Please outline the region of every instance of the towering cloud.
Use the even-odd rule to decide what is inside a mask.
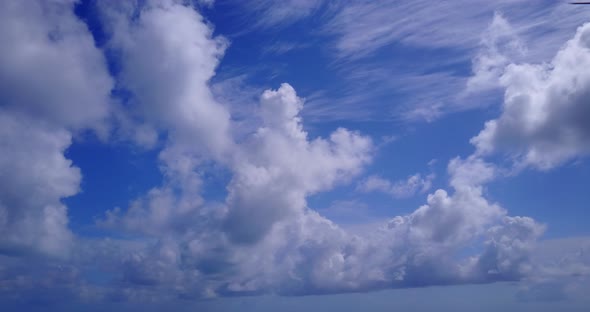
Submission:
[[[566,161],[587,155],[590,151],[590,129],[587,124],[590,119],[590,73],[587,69],[590,64],[590,25],[586,24],[578,29],[576,35],[564,45],[549,64],[508,64],[500,78],[500,83],[505,89],[505,93],[501,116],[486,123],[485,128],[471,141],[482,155],[495,152],[506,153],[515,159],[520,166],[530,166],[541,169],[550,169]]]
[[[145,197],[133,202],[125,217],[121,219],[116,212],[110,212],[106,224],[118,223],[142,232],[147,231],[151,232],[174,227],[188,216],[197,214],[202,202],[200,195],[202,183],[197,168],[205,162],[212,160],[226,165],[231,159],[230,117],[227,108],[214,100],[208,84],[227,45],[223,37],[213,37],[211,28],[203,21],[203,17],[190,6],[184,5],[178,1],[147,1],[136,6],[131,5],[127,2],[110,2],[100,3],[104,26],[110,33],[109,49],[118,54],[122,69],[117,78],[121,88],[130,92],[132,96],[124,113],[129,120],[139,120],[138,125],[154,129],[165,137],[165,146],[159,155],[161,167],[165,180],[162,186],[152,190]]]
[[[92,129],[101,137],[106,137],[108,129],[105,120],[109,113],[109,96],[112,80],[107,71],[103,54],[95,46],[91,35],[84,24],[73,14],[73,1],[3,1],[0,5],[0,148],[2,152],[0,156],[0,253],[24,253],[41,251],[61,255],[65,253],[72,238],[68,226],[67,208],[59,201],[78,192],[81,174],[64,155],[64,151],[71,143],[73,133],[79,130]]]
[[[332,188],[335,183],[344,181],[359,173],[363,166],[370,160],[372,145],[370,139],[344,129],[338,129],[327,139],[319,138],[309,141],[307,137],[307,133],[303,131],[299,114],[302,107],[302,100],[298,98],[293,87],[284,83],[277,91],[268,90],[262,93],[260,111],[263,123],[251,139],[241,146],[235,166],[235,175],[229,186],[228,204],[230,209],[227,222],[227,230],[235,241],[256,241],[265,233],[274,222],[284,218],[302,213],[306,206],[305,199],[308,195]]]

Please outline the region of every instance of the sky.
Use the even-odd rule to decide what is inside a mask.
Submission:
[[[590,7],[561,1],[529,0],[492,1],[294,0],[132,0],[126,1],[0,0],[0,310],[5,311],[269,311],[586,311],[590,305],[590,192]]]

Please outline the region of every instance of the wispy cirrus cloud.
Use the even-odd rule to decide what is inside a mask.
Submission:
[[[588,13],[565,2],[525,1],[446,1],[439,2],[425,1],[402,2],[386,0],[382,1],[357,1],[344,3],[325,27],[325,31],[336,36],[335,47],[341,57],[358,58],[372,53],[381,48],[393,43],[430,48],[443,48],[469,50],[477,47],[480,41],[480,34],[489,26],[485,16],[491,17],[495,11],[501,11],[515,26],[515,30],[528,41],[535,39],[542,40],[547,48],[554,51],[575,27],[588,18]]]
[[[309,119],[376,120],[419,121],[433,121],[449,113],[485,106],[497,101],[498,97],[494,90],[480,88],[485,71],[474,69],[480,76],[471,77],[470,66],[490,67],[493,55],[496,62],[520,61],[535,62],[548,61],[577,27],[590,18],[588,11],[564,2],[528,1],[421,1],[405,2],[384,0],[380,1],[360,1],[332,2],[322,10],[292,16],[309,22],[316,15],[322,17],[317,34],[330,48],[325,53],[331,53],[334,60],[334,67],[342,81],[344,94],[332,95],[329,90],[320,90],[311,97],[305,113]],[[483,49],[488,51],[492,40],[504,40],[509,31],[513,44],[517,41],[522,53],[509,53],[504,47],[501,54],[482,54]],[[413,59],[411,68],[405,67],[404,62],[395,62],[396,56],[402,54],[404,60]],[[417,49],[430,51],[426,58],[415,54]],[[500,19],[505,20],[504,35],[500,35]],[[462,71],[449,72],[449,67],[463,67]],[[476,100],[471,94],[477,90],[482,97]],[[387,113],[383,114],[383,106],[387,107]],[[378,114],[374,107],[378,107],[382,110]],[[491,40],[490,35],[501,36]],[[489,93],[483,97],[482,91]],[[503,44],[496,41],[495,46]]]
[[[279,28],[309,17],[318,11],[325,1],[323,0],[288,0],[284,1],[266,0],[255,0],[253,1],[243,2],[239,1],[237,2],[249,16],[247,17],[255,29],[258,28],[266,29]]]

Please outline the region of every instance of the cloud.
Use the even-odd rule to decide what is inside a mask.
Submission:
[[[417,209],[404,223],[410,222],[417,236],[426,236],[428,239],[443,242],[447,241],[462,242],[471,237],[478,235],[489,223],[497,221],[506,212],[496,204],[489,203],[483,196],[483,184],[492,178],[493,168],[488,164],[479,159],[471,158],[464,160],[455,157],[449,164],[448,169],[451,176],[450,183],[455,190],[455,194],[449,195],[445,190],[438,190],[428,196],[427,204]]]
[[[72,236],[67,226],[68,220],[66,207],[60,202],[61,198],[78,193],[81,176],[79,169],[72,166],[72,162],[64,157],[64,151],[71,143],[71,133],[62,129],[55,130],[35,123],[39,122],[1,109],[0,114],[0,145],[4,151],[0,157],[0,166],[2,174],[0,176],[0,232],[2,237],[0,241],[0,249],[2,253],[12,253],[41,251],[61,255],[66,252]]]
[[[421,174],[417,173],[408,177],[407,180],[401,180],[393,183],[376,175],[372,175],[357,185],[357,190],[363,192],[374,192],[376,191],[385,193],[397,198],[402,198],[414,196],[417,193],[423,193],[429,190],[432,185],[432,181],[435,177],[435,174],[430,174],[424,177]]]
[[[548,62],[576,28],[588,19],[584,12],[566,3],[556,2],[551,3],[523,1],[454,1],[450,2],[414,1],[385,1],[347,1],[331,7],[331,14],[322,15],[324,23],[321,29],[328,39],[337,72],[344,82],[334,90],[324,90],[325,99],[319,91],[314,98],[310,98],[308,109],[305,113],[308,119],[329,120],[431,122],[451,113],[493,105],[499,98],[497,77],[502,73],[505,63]],[[472,62],[473,76],[460,68],[467,68]],[[417,49],[426,53],[415,54]],[[488,23],[488,17],[493,19],[493,23]]]
[[[517,299],[528,302],[536,302],[569,300],[585,293],[590,285],[590,256],[590,240],[586,237],[571,237],[573,238],[553,239],[540,241],[531,254],[531,261],[534,265],[542,273],[530,276],[521,286],[517,295]]]
[[[51,57],[32,54],[30,61],[67,68],[73,61],[75,70],[84,71],[75,82],[90,100],[78,95],[66,98],[70,83],[56,84],[47,95],[42,91],[43,83],[9,90],[41,90],[48,101],[22,104],[5,104],[0,112],[0,145],[10,153],[0,155],[0,186],[0,217],[2,250],[33,249],[62,255],[69,246],[71,257],[59,260],[24,255],[0,258],[0,294],[17,295],[27,300],[41,293],[55,300],[60,294],[93,302],[118,301],[155,302],[180,298],[189,299],[258,294],[302,295],[375,290],[379,289],[514,280],[536,273],[528,255],[544,227],[528,217],[511,217],[500,205],[485,198],[485,184],[497,177],[497,168],[476,155],[449,161],[450,190],[436,190],[427,196],[426,203],[407,215],[397,216],[360,234],[349,232],[307,207],[307,197],[353,181],[371,161],[376,150],[370,137],[339,127],[325,137],[311,137],[304,129],[301,115],[305,102],[287,82],[262,93],[255,109],[253,132],[236,137],[230,109],[211,93],[210,81],[228,43],[221,37],[215,37],[211,28],[193,7],[180,2],[162,0],[138,3],[118,2],[100,3],[100,16],[109,37],[104,47],[115,55],[122,70],[109,78],[100,52],[95,49],[86,28],[74,17],[72,4],[51,3],[46,6],[57,11],[31,10],[37,15],[29,17],[17,2],[4,4],[8,15],[3,21],[45,20],[69,21],[83,53],[73,55],[53,41],[70,36],[70,32],[48,34],[45,26],[40,26],[22,46],[49,45],[39,51],[50,51]],[[73,236],[67,227],[67,212],[60,199],[77,193],[81,174],[63,154],[76,130],[102,129],[108,114],[118,115],[132,135],[138,126],[165,142],[158,156],[164,181],[133,201],[127,209],[112,209],[99,222],[107,236],[93,239]],[[230,173],[225,200],[210,200],[203,195],[203,173],[210,165]],[[411,178],[397,189],[395,183],[386,184],[391,192],[404,194],[426,188],[429,178]],[[123,106],[109,110],[111,79],[130,96]],[[48,109],[42,104],[73,106],[55,116],[38,113]],[[3,40],[17,43],[30,37],[11,34],[12,27],[0,31]],[[11,83],[18,81],[7,68],[1,71]],[[39,81],[60,81],[54,75],[42,74]],[[3,88],[2,100],[19,99]],[[28,270],[17,263],[21,260],[43,272]],[[155,139],[144,139],[135,142],[147,146]],[[79,102],[90,107],[79,114]]]
[[[119,51],[122,70],[118,77],[123,87],[133,93],[131,113],[167,132],[171,138],[167,151],[171,153],[196,152],[184,150],[194,146],[213,155],[204,155],[208,157],[220,157],[229,142],[229,114],[225,108],[214,100],[208,85],[216,67],[227,45],[225,38],[212,36],[212,29],[204,23],[202,16],[192,8],[178,4],[174,1],[148,1],[141,8],[140,14],[134,22],[127,20],[132,13],[132,8],[127,8],[122,4],[104,4],[102,10],[104,18],[113,35],[108,46],[115,51]]]
[[[336,35],[335,48],[341,57],[352,58],[364,57],[383,47],[395,43],[432,48],[445,48],[471,50],[477,46],[480,40],[479,34],[487,27],[485,19],[480,18],[488,14],[492,16],[494,11],[505,12],[510,20],[516,20],[516,30],[528,40],[538,38],[542,32],[545,46],[555,50],[563,42],[564,34],[584,21],[584,13],[569,6],[557,3],[549,5],[543,3],[524,5],[527,1],[468,1],[438,2],[424,1],[402,2],[384,0],[371,2],[361,1],[348,2],[340,7],[336,14],[324,27],[324,31]],[[554,18],[549,24],[546,18],[549,14]],[[551,28],[551,33],[544,31]]]
[[[197,11],[176,1],[149,1],[135,8],[126,3],[101,3],[99,7],[104,27],[110,31],[109,49],[115,51],[122,70],[116,77],[120,87],[132,94],[126,110],[122,112],[123,118],[142,121],[127,131],[133,133],[141,132],[147,126],[148,143],[150,131],[162,132],[166,138],[164,149],[159,152],[160,167],[164,177],[163,184],[150,190],[148,194],[134,201],[127,211],[115,210],[109,212],[105,220],[100,221],[103,226],[118,226],[123,229],[154,233],[164,231],[186,223],[191,217],[199,215],[203,201],[201,197],[202,180],[198,168],[208,162],[215,161],[223,165],[229,163],[233,141],[231,135],[230,114],[227,108],[216,101],[208,85],[228,43],[223,37],[213,37],[213,31]],[[137,17],[131,18],[137,8]]]
[[[233,238],[247,241],[256,239],[276,221],[288,216],[305,208],[305,196],[332,188],[335,183],[341,183],[358,174],[371,159],[372,143],[370,139],[341,128],[332,133],[328,139],[317,138],[311,141],[307,140],[307,133],[303,131],[299,113],[302,108],[303,102],[296,94],[293,88],[287,84],[283,84],[277,91],[267,90],[261,95],[260,112],[263,122],[251,140],[246,141],[241,147],[243,158],[239,158],[234,168],[234,177],[228,187],[229,192],[228,203],[230,208],[228,218],[228,228]],[[251,217],[255,222],[248,222]]]
[[[473,76],[468,79],[466,90],[467,93],[476,92],[480,92],[500,87],[500,78],[504,72],[504,68],[511,62],[516,62],[521,59],[526,52],[526,48],[516,33],[514,29],[500,13],[496,12],[492,21],[483,35],[480,43],[481,47],[479,52],[472,61]]]
[[[290,0],[277,2],[272,0],[257,0],[244,3],[244,10],[257,14],[256,15],[254,26],[266,28],[277,27],[291,24],[314,13],[322,4],[323,0]]]
[[[80,172],[63,153],[70,146],[74,134],[85,129],[91,129],[104,140],[108,135],[108,125],[106,120],[110,112],[109,94],[113,83],[107,71],[103,55],[95,46],[91,35],[84,24],[73,13],[73,3],[69,1],[53,2],[34,1],[25,3],[18,1],[3,1],[0,6],[0,101],[3,105],[0,109],[0,200],[0,254],[12,254],[45,253],[57,256],[66,256],[73,236],[68,227],[67,208],[60,199],[77,194],[82,176]]]
[[[487,122],[483,130],[471,140],[480,154],[505,153],[513,157],[518,166],[529,166],[544,170],[554,167],[566,161],[587,155],[590,137],[590,131],[586,122],[590,116],[588,108],[588,98],[590,90],[590,75],[584,69],[590,62],[590,44],[588,38],[590,34],[590,25],[586,24],[578,29],[576,35],[563,46],[550,63],[544,64],[511,64],[507,65],[500,79],[501,84],[505,89],[504,100],[501,117]]]
[[[482,185],[494,177],[494,167],[477,158],[457,159],[448,164],[453,192],[439,190],[429,195],[427,203],[410,214],[393,218],[385,224],[353,235],[305,206],[305,196],[300,203],[281,200],[294,195],[287,190],[275,193],[273,189],[281,187],[283,176],[277,175],[272,186],[265,184],[265,188],[248,187],[249,192],[266,194],[265,201],[254,201],[256,205],[246,202],[258,194],[241,201],[228,201],[229,209],[249,209],[242,216],[242,224],[230,223],[222,217],[218,219],[208,218],[209,223],[203,224],[204,213],[190,222],[194,226],[183,226],[153,233],[158,237],[170,237],[129,252],[121,251],[125,266],[115,266],[114,270],[120,271],[129,290],[134,293],[146,290],[145,285],[154,291],[160,290],[167,294],[173,289],[185,296],[198,298],[212,296],[276,293],[283,295],[297,295],[346,292],[388,288],[510,280],[516,280],[532,274],[529,254],[544,227],[525,217],[509,217],[503,208],[484,199]],[[248,176],[264,182],[271,178],[258,175]],[[225,233],[245,235],[227,239]],[[293,103],[296,99],[286,95],[287,103]],[[231,226],[246,226],[235,231]]]
[[[454,193],[450,194],[441,189],[428,196],[428,203],[409,215],[395,217],[386,225],[358,235],[349,233],[311,211],[280,221],[256,247],[256,253],[245,251],[236,253],[242,272],[228,288],[232,293],[249,292],[271,289],[283,294],[302,294],[358,291],[388,287],[402,287],[518,279],[527,274],[527,253],[544,228],[529,218],[507,217],[505,210],[483,198],[483,190],[481,184],[491,178],[489,165],[478,159],[456,159],[448,166],[453,179]],[[483,253],[462,258],[458,255],[481,240],[486,241]],[[476,175],[475,171],[481,173],[482,177],[472,183],[466,178]]]
[[[343,6],[342,8],[326,26],[325,31],[335,34],[338,38],[335,47],[341,56],[356,58],[366,56],[387,45],[398,42],[429,47],[469,47],[477,43],[477,35],[473,31],[474,27],[481,27],[481,20],[479,16],[483,13],[493,11],[491,3],[476,3],[472,1],[435,3],[422,1],[404,3],[386,0],[370,2],[357,1]]]
[[[69,1],[46,3],[35,1],[29,5],[15,1],[7,1],[2,4],[2,28],[0,35],[3,43],[0,49],[0,78],[2,82],[1,92],[4,106],[23,114],[62,126],[73,128],[93,128],[99,130],[104,130],[103,118],[109,114],[109,93],[113,83],[107,71],[102,53],[94,45],[93,39],[86,27],[71,11],[73,4]]]
[[[410,214],[393,218],[385,224],[354,234],[340,227],[307,207],[306,198],[312,194],[327,190],[358,175],[371,158],[372,147],[371,140],[349,130],[337,129],[327,138],[310,139],[303,129],[300,114],[304,104],[290,85],[284,84],[276,90],[268,90],[262,93],[257,111],[261,122],[257,130],[240,142],[232,145],[232,162],[227,163],[234,175],[229,183],[226,201],[215,205],[189,193],[184,203],[184,193],[166,192],[166,188],[156,188],[121,215],[111,217],[111,227],[119,227],[147,238],[158,238],[156,243],[145,242],[142,246],[126,253],[122,247],[114,255],[122,260],[106,258],[107,263],[124,263],[113,267],[126,289],[126,300],[140,300],[150,292],[160,292],[161,299],[174,294],[188,298],[269,293],[296,295],[362,291],[376,289],[519,279],[527,274],[527,252],[543,229],[531,219],[508,217],[500,206],[485,199],[483,185],[496,176],[496,168],[478,158],[455,159],[448,164],[453,192],[438,190],[428,196],[427,203]],[[459,256],[466,250],[482,248],[485,252]],[[193,204],[189,210],[181,208]]]
[[[283,41],[277,41],[267,46],[266,46],[262,49],[262,53],[265,54],[283,55],[292,51],[304,48],[308,45],[304,44],[298,44],[293,42]]]
[[[545,62],[551,58],[575,28],[587,20],[587,12],[565,2],[521,1],[474,1],[462,0],[449,2],[380,0],[374,1],[249,1],[242,11],[236,13],[250,12],[239,29],[257,32],[260,28],[246,26],[263,23],[266,29],[283,30],[285,26],[300,21],[315,31],[305,33],[302,39],[289,41],[288,46],[278,41],[262,50],[278,50],[307,45],[310,41],[321,43],[329,60],[329,70],[335,70],[336,78],[330,85],[307,96],[307,105],[303,114],[309,122],[320,122],[328,120],[355,121],[431,122],[451,113],[493,105],[499,97],[496,78],[500,73],[505,62]],[[467,69],[473,62],[474,74],[472,78]],[[504,27],[502,21],[510,21],[511,27]],[[519,48],[528,47],[523,55]],[[488,18],[496,21],[490,25]],[[297,28],[295,33],[306,30]],[[417,49],[426,53],[416,53]]]

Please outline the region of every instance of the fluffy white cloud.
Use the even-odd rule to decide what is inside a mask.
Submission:
[[[529,218],[508,217],[505,210],[483,198],[483,184],[493,177],[493,167],[476,158],[454,159],[449,166],[454,191],[451,195],[441,189],[428,196],[428,203],[408,215],[395,217],[385,226],[376,228],[361,235],[349,233],[326,219],[309,210],[278,222],[268,235],[251,249],[247,247],[236,248],[234,252],[237,274],[231,277],[226,290],[232,293],[245,293],[258,292],[270,289],[283,294],[302,294],[368,290],[389,287],[402,287],[518,279],[530,272],[528,254],[544,228]],[[485,241],[484,253],[465,256],[461,254],[477,245],[479,241]]]
[[[112,48],[121,50],[123,70],[119,81],[134,94],[132,111],[150,124],[154,124],[168,133],[166,148],[159,154],[166,180],[163,187],[152,190],[146,198],[137,201],[124,213],[117,211],[110,212],[103,224],[108,225],[120,224],[137,230],[143,228],[152,232],[198,218],[203,202],[200,196],[201,183],[198,168],[208,159],[229,167],[235,174],[228,187],[226,230],[235,241],[258,240],[274,222],[293,212],[304,209],[306,195],[330,188],[337,182],[347,179],[359,173],[363,165],[369,161],[372,145],[369,139],[344,129],[338,129],[327,139],[320,138],[309,141],[298,116],[303,104],[291,86],[284,84],[276,91],[268,90],[261,95],[259,114],[262,124],[255,134],[239,145],[232,141],[228,110],[213,99],[208,84],[225,46],[223,38],[212,38],[212,31],[193,8],[171,1],[150,1],[142,8],[136,21],[128,23],[125,7],[105,7],[105,20],[113,25]]]
[[[191,7],[183,5],[175,1],[147,1],[140,9],[137,19],[129,20],[134,8],[127,8],[125,4],[104,4],[103,13],[107,27],[113,32],[109,47],[121,54],[122,71],[119,78],[122,86],[132,92],[131,114],[139,117],[147,123],[156,125],[168,133],[168,142],[167,153],[173,153],[180,157],[184,154],[190,154],[220,157],[229,144],[229,114],[225,108],[213,99],[208,83],[226,47],[226,41],[220,37],[212,38],[212,29],[203,21],[203,17]]]
[[[146,196],[133,202],[127,212],[111,211],[103,224],[108,226],[123,225],[127,229],[154,233],[183,224],[198,214],[203,201],[200,195],[202,185],[199,167],[205,162],[213,160],[223,165],[231,162],[232,140],[230,130],[230,116],[228,110],[214,99],[209,86],[209,82],[227,45],[226,39],[212,36],[212,28],[204,22],[203,18],[193,7],[185,5],[179,1],[147,1],[136,8],[128,3],[100,3],[104,27],[111,32],[108,48],[119,53],[122,70],[117,78],[121,86],[132,93],[128,109],[121,113],[121,119],[132,121],[124,123],[130,128],[125,130],[135,136],[138,143],[146,142],[148,146],[154,143],[154,131],[163,132],[166,139],[165,148],[158,154],[165,181],[161,187],[152,189]],[[134,12],[138,14],[136,18],[131,18]],[[142,123],[132,123],[139,119]]]
[[[360,234],[350,233],[306,207],[306,197],[314,193],[327,190],[357,174],[370,159],[372,145],[369,139],[343,129],[336,130],[328,139],[318,138],[311,140],[303,129],[299,115],[303,103],[291,86],[284,84],[278,89],[265,91],[261,97],[259,111],[262,122],[257,131],[234,147],[230,168],[234,175],[228,186],[226,203],[210,206],[190,196],[185,202],[196,205],[182,213],[183,197],[156,188],[145,199],[131,206],[122,219],[114,218],[113,226],[122,226],[129,231],[159,238],[158,242],[121,255],[124,265],[116,268],[131,296],[138,296],[145,285],[168,294],[170,288],[187,297],[251,294],[272,292],[287,295],[359,291],[384,288],[518,279],[527,272],[527,253],[541,230],[531,219],[507,217],[504,209],[485,200],[483,185],[495,177],[495,167],[475,157],[452,160],[448,166],[453,193],[439,190],[428,196],[427,204],[408,215],[395,217],[385,225]],[[487,241],[483,254],[460,256],[463,252],[477,246],[482,241]]]
[[[413,213],[403,218],[396,218],[391,225],[400,226],[409,226],[409,235],[411,239],[417,239],[421,241],[430,241],[452,246],[461,246],[473,238],[482,234],[489,225],[496,223],[507,212],[496,204],[488,202],[483,195],[483,184],[491,179],[493,174],[493,168],[488,164],[477,158],[469,158],[465,160],[455,158],[450,162],[448,167],[451,178],[450,184],[455,190],[453,195],[444,190],[440,189],[429,195],[427,199],[427,204],[420,207]]]
[[[558,1],[549,3],[524,1],[480,1],[464,0],[433,2],[428,0],[414,1],[394,1],[390,0],[358,1],[333,2],[318,20],[324,23],[321,28],[327,34],[336,57],[340,59],[339,76],[344,78],[346,86],[331,90],[323,90],[310,97],[306,117],[321,120],[389,121],[430,122],[454,112],[494,105],[499,97],[497,77],[503,72],[504,65],[510,62],[548,62],[577,27],[588,20],[586,10]],[[471,77],[451,69],[460,64],[467,66],[472,60],[475,75]],[[423,58],[412,53],[416,49],[427,51],[438,57]],[[396,57],[374,58],[375,53],[390,56],[393,50],[395,55],[409,55],[409,59]],[[506,27],[505,19],[509,21],[512,27]],[[488,20],[495,16],[491,26]],[[522,42],[529,48],[524,51]],[[388,98],[396,101],[383,101]]]
[[[371,158],[372,144],[370,139],[341,128],[332,133],[328,139],[319,138],[308,140],[307,133],[303,131],[299,113],[302,108],[303,103],[289,84],[283,84],[277,91],[268,90],[263,93],[261,99],[260,112],[263,122],[251,139],[243,143],[236,159],[234,177],[230,183],[228,201],[229,211],[227,228],[232,238],[238,241],[258,240],[270,227],[275,222],[295,213],[301,213],[306,206],[305,199],[308,195],[332,188],[335,183],[341,183],[356,175]]]
[[[84,24],[73,14],[73,1],[53,1],[49,3],[42,1],[34,1],[27,3],[20,1],[3,1],[0,8],[2,16],[0,23],[0,75],[2,99],[2,105],[40,119],[62,126],[78,128],[102,128],[101,121],[109,114],[108,97],[113,83],[107,71],[102,53],[94,45],[94,40]]]
[[[86,296],[104,299],[152,300],[266,293],[296,295],[471,282],[486,282],[517,279],[531,270],[527,253],[543,229],[530,218],[508,217],[504,209],[484,197],[484,185],[496,176],[496,168],[475,156],[450,161],[448,168],[452,191],[438,190],[428,196],[427,203],[408,215],[392,218],[387,224],[361,234],[351,234],[307,207],[307,197],[328,190],[357,177],[371,160],[374,150],[371,138],[339,127],[326,138],[310,138],[304,130],[300,115],[304,103],[288,83],[262,93],[255,119],[260,121],[254,132],[234,138],[229,110],[214,99],[208,85],[226,45],[225,39],[212,37],[212,30],[192,7],[180,1],[151,1],[143,3],[102,3],[102,25],[112,34],[107,46],[120,57],[121,72],[116,78],[119,86],[131,92],[129,103],[113,112],[144,145],[151,145],[159,133],[166,140],[159,156],[164,181],[125,209],[109,211],[102,224],[130,235],[118,240],[78,241],[72,262],[62,270],[65,287],[87,291]],[[110,82],[101,55],[93,47],[87,31],[72,14],[72,3],[51,2],[25,14],[18,2],[5,2],[6,21],[35,13],[30,19],[43,21],[57,13],[54,20],[68,21],[83,48],[73,55],[59,44],[59,38],[71,38],[61,25],[57,33],[48,33],[46,25],[34,29],[43,32],[21,46],[34,47],[40,41],[51,56],[32,54],[31,61],[69,68],[61,56],[74,63],[76,70],[84,71],[75,82],[90,100],[76,96],[66,97],[70,81],[53,85],[50,93],[43,93],[42,84],[20,89],[29,92],[39,88],[48,101],[22,104],[9,101],[29,99],[1,86],[3,106],[0,110],[0,146],[11,153],[0,155],[0,247],[3,251],[29,247],[61,254],[73,235],[68,231],[66,210],[59,199],[77,193],[81,174],[62,153],[71,143],[73,129],[100,128],[107,113]],[[206,167],[216,165],[232,173],[224,203],[203,199],[201,174]],[[47,272],[24,279],[33,287],[58,284],[60,267],[48,266]],[[16,267],[11,261],[0,257],[0,287],[17,285],[21,277],[4,269]],[[411,178],[398,188],[400,193],[425,189],[429,178]],[[55,115],[39,113],[48,109],[44,105],[65,105],[69,108]],[[2,39],[10,43],[19,41],[10,30],[2,29]],[[2,66],[2,73],[11,84],[19,78]],[[88,103],[89,108],[78,115],[77,103]],[[87,288],[84,283],[98,277],[104,278]],[[484,253],[464,254],[481,246]],[[21,75],[29,67],[17,70]]]
[[[26,253],[40,251],[57,255],[65,255],[72,237],[68,225],[67,208],[59,201],[78,192],[81,174],[64,155],[64,151],[71,144],[73,131],[92,128],[103,138],[108,134],[105,119],[109,113],[109,94],[112,84],[102,53],[94,45],[93,39],[86,26],[73,14],[73,1],[3,1],[0,5],[0,150],[0,248],[3,253]]]
[[[527,217],[504,217],[501,224],[490,228],[488,231],[488,239],[485,250],[477,259],[477,268],[484,274],[490,276],[497,275],[499,279],[507,280],[514,279],[529,275],[533,270],[533,266],[530,260],[531,254],[535,246],[536,241],[546,228],[542,225],[537,223],[532,219]]]
[[[59,202],[61,198],[73,195],[78,192],[81,175],[79,169],[72,166],[72,162],[64,157],[63,152],[71,143],[71,134],[64,129],[54,129],[43,125],[37,120],[0,110],[0,147],[3,151],[0,156],[0,251],[9,253],[33,251],[38,250],[51,253],[62,254],[67,248],[72,237],[67,227],[68,220],[65,206]]]
[[[228,186],[228,195],[225,205],[218,205],[209,209],[194,197],[186,198],[173,192],[162,193],[163,189],[153,189],[146,198],[135,203],[121,216],[118,211],[111,212],[104,224],[165,239],[155,248],[147,248],[122,257],[129,266],[119,268],[126,284],[136,287],[147,284],[165,288],[173,287],[188,297],[200,297],[212,294],[266,292],[274,290],[285,294],[306,293],[327,291],[357,289],[339,285],[339,280],[328,281],[329,273],[323,269],[323,256],[315,253],[338,255],[339,246],[347,241],[348,236],[329,221],[308,210],[306,204],[306,196],[328,189],[358,174],[371,157],[372,144],[370,139],[344,129],[337,129],[328,139],[318,138],[309,141],[299,116],[303,103],[289,84],[283,84],[279,89],[265,91],[260,98],[259,116],[262,121],[257,131],[239,144],[234,145],[231,167],[234,175]],[[298,278],[304,279],[292,285],[287,276],[290,270],[313,270]],[[359,286],[360,271],[347,279]],[[180,211],[184,203],[194,204],[194,209]],[[166,246],[166,259],[162,258],[161,246]],[[280,253],[285,253],[282,261],[277,261]],[[313,238],[324,242],[307,242]]]
[[[580,27],[573,39],[569,40],[557,54],[549,64],[511,64],[506,67],[500,79],[501,85],[506,88],[501,116],[486,123],[485,128],[471,141],[482,155],[498,152],[503,152],[512,156],[519,166],[530,166],[542,169],[549,169],[569,160],[587,155],[590,151],[590,129],[587,121],[590,117],[588,101],[590,92],[590,74],[586,69],[590,64],[590,24]]]

